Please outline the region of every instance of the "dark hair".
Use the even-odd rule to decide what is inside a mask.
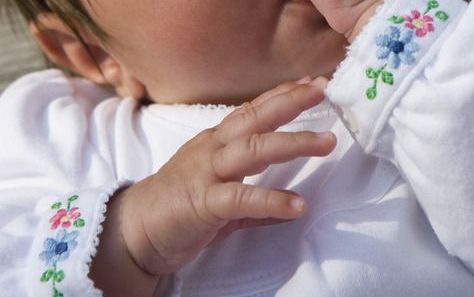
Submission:
[[[52,13],[59,17],[78,37],[82,39],[79,33],[80,32],[79,28],[84,28],[92,33],[100,39],[105,39],[107,35],[96,23],[92,18],[81,1],[79,0],[4,0],[5,9],[17,8],[21,13],[27,22],[35,22],[41,29],[41,24],[37,22],[39,15],[43,13]]]
[[[41,14],[48,13],[52,13],[61,19],[71,30],[76,36],[91,58],[99,71],[103,75],[102,71],[91,49],[85,41],[81,33],[84,29],[90,32],[100,40],[105,41],[108,36],[106,32],[101,29],[92,18],[80,0],[0,0],[0,7],[10,20],[13,30],[16,23],[14,19],[17,15],[17,11],[21,13],[26,22],[34,22],[41,31],[42,26],[38,19]],[[44,55],[47,66],[60,68],[71,75],[75,75],[70,69],[66,69],[61,65],[56,65]]]

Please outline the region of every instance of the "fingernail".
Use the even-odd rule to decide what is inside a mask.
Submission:
[[[304,210],[305,206],[305,201],[301,198],[293,198],[290,202],[290,206],[294,209],[299,212],[302,212]]]
[[[331,132],[328,131],[324,132],[318,133],[318,136],[321,138],[327,139],[331,139],[335,138],[335,135]]]
[[[316,79],[312,80],[309,84],[313,86],[319,87],[320,88],[325,89],[327,85],[327,79],[323,77],[317,77]]]
[[[297,81],[296,80],[296,84],[301,84],[299,85],[308,84],[312,82],[312,81],[311,77],[307,76],[303,78]]]

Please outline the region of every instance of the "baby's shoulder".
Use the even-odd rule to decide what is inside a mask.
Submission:
[[[47,108],[54,104],[78,105],[76,107],[86,110],[91,110],[104,99],[112,97],[113,93],[85,79],[78,77],[72,77],[57,69],[49,69],[28,74],[20,78],[11,84],[0,96],[0,113],[10,113],[21,109],[29,113],[33,113],[39,109]]]
[[[35,138],[45,143],[51,142],[52,138],[60,136],[69,139],[78,137],[89,130],[96,109],[109,98],[118,100],[113,93],[83,78],[69,76],[57,69],[50,69],[31,73],[20,78],[9,86],[0,97],[0,138],[4,139],[5,137],[17,139],[26,138],[30,139]]]
[[[82,155],[85,146],[90,147],[95,145],[92,140],[97,125],[94,120],[97,109],[104,103],[111,102],[114,106],[119,100],[114,94],[82,78],[71,77],[58,70],[45,70],[23,76],[8,87],[0,96],[0,137],[2,144],[0,151],[0,165],[5,163],[24,164],[35,164],[35,159],[40,158],[52,164],[61,159],[65,161],[61,164],[66,164]]]

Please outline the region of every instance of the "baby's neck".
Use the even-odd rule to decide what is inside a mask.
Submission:
[[[269,90],[263,90],[259,93],[253,94],[247,97],[235,98],[227,98],[223,97],[207,99],[200,98],[200,99],[193,100],[174,102],[160,102],[159,100],[155,100],[151,98],[145,98],[141,101],[142,105],[158,104],[171,105],[179,104],[188,105],[209,105],[235,107],[262,97],[264,92]],[[304,77],[308,77],[311,82],[315,77],[311,78],[311,76],[303,72],[299,77],[293,79],[293,81],[297,81],[302,79]],[[331,79],[333,74],[336,70],[336,67],[329,72],[325,74],[319,75],[326,78]],[[338,62],[342,62],[343,58],[341,58]],[[277,84],[281,84],[285,83],[284,81]]]

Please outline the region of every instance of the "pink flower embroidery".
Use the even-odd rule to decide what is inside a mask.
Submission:
[[[403,17],[405,21],[406,21],[405,26],[410,29],[415,30],[416,36],[420,37],[424,37],[426,35],[430,32],[434,32],[435,28],[433,23],[434,19],[430,16],[426,15],[422,15],[419,11],[415,10],[411,11],[411,16],[407,15]]]
[[[74,221],[78,220],[82,214],[78,211],[78,207],[73,207],[68,211],[65,209],[59,209],[55,215],[50,219],[51,227],[52,231],[53,230],[57,229],[61,224],[61,227],[66,228],[70,227]]]

